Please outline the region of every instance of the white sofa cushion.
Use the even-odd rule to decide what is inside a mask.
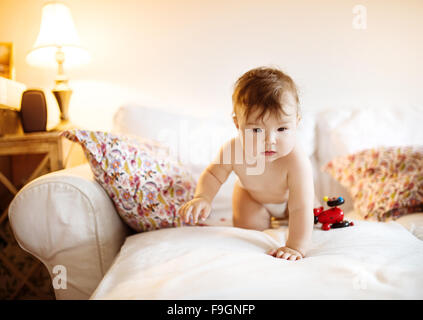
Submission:
[[[186,165],[190,166],[197,175],[212,161],[218,152],[221,145],[226,141],[235,136],[237,132],[229,116],[227,117],[208,119],[170,112],[155,108],[150,108],[138,105],[123,105],[116,113],[113,120],[113,131],[118,133],[131,134],[158,141],[170,148],[173,155]]]
[[[125,134],[134,134],[147,138],[156,140],[170,147],[173,153],[185,164],[191,167],[197,175],[213,160],[218,152],[220,147],[227,141],[238,134],[229,114],[224,114],[212,118],[198,117],[166,111],[161,109],[145,107],[141,105],[131,104],[127,104],[120,107],[116,113],[113,120],[113,131]],[[308,113],[303,115],[298,128],[298,140],[308,155],[311,157],[315,149],[315,125],[314,114]]]
[[[324,231],[317,227],[313,234],[312,244],[305,259],[295,262],[278,259],[265,254],[268,249],[284,245],[288,230],[286,226],[262,232],[239,228],[215,227],[189,227],[157,230],[128,237],[113,265],[90,299],[423,299],[423,243],[398,224],[361,221],[357,221],[354,227]]]
[[[317,127],[318,133],[318,156],[322,164],[328,162],[337,156],[349,154],[366,149],[383,146],[394,146],[417,145],[423,143],[423,131],[422,127],[423,119],[423,107],[418,107],[396,108],[391,107],[389,108],[367,108],[351,110],[331,111],[324,112],[319,115],[319,119]]]

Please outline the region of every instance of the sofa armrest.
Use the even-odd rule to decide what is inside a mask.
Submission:
[[[26,185],[15,197],[9,207],[9,220],[17,242],[22,248],[40,260],[47,268],[53,280],[59,274],[61,279],[66,275],[66,289],[60,288],[55,288],[56,299],[88,299],[104,276],[120,249],[125,239],[131,232],[120,218],[111,200],[105,191],[94,179],[88,164],[73,168],[62,170],[42,176]],[[55,266],[64,266],[55,269]]]

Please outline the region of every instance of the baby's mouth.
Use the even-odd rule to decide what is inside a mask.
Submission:
[[[270,151],[265,151],[261,153],[266,156],[271,156],[276,154],[276,151],[274,151],[268,150]]]

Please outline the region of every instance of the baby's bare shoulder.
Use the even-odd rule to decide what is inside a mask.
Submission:
[[[286,158],[288,167],[288,169],[293,170],[303,169],[304,170],[311,170],[311,163],[310,159],[306,153],[301,147],[297,145]]]
[[[237,140],[239,140],[238,137],[234,137],[224,142],[221,148],[223,149],[234,148],[235,145]]]
[[[238,137],[234,137],[224,143],[221,148],[220,151],[221,156],[222,156],[226,163],[235,164],[237,158],[238,158],[243,155],[242,154],[242,147],[240,143],[240,141]]]
[[[212,164],[217,165],[223,165],[228,168],[231,167],[231,169],[234,162],[235,155],[234,151],[236,148],[236,138],[230,138],[232,139],[228,140],[222,144],[220,148],[218,153],[212,163]]]

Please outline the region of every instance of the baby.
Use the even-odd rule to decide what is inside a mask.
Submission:
[[[290,77],[277,69],[260,67],[249,71],[239,78],[235,85],[233,96],[233,121],[240,134],[223,145],[217,157],[201,174],[193,199],[180,208],[178,213],[184,221],[189,222],[191,218],[196,224],[200,219],[204,221],[210,214],[212,201],[220,188],[233,170],[238,177],[232,195],[233,217],[233,225],[236,227],[259,230],[264,230],[270,228],[271,217],[281,218],[289,216],[288,224],[289,232],[285,246],[272,249],[267,253],[275,257],[290,260],[297,260],[305,257],[311,238],[314,221],[313,213],[314,191],[312,167],[308,157],[296,142],[297,126],[300,120],[298,95],[295,84]]]

